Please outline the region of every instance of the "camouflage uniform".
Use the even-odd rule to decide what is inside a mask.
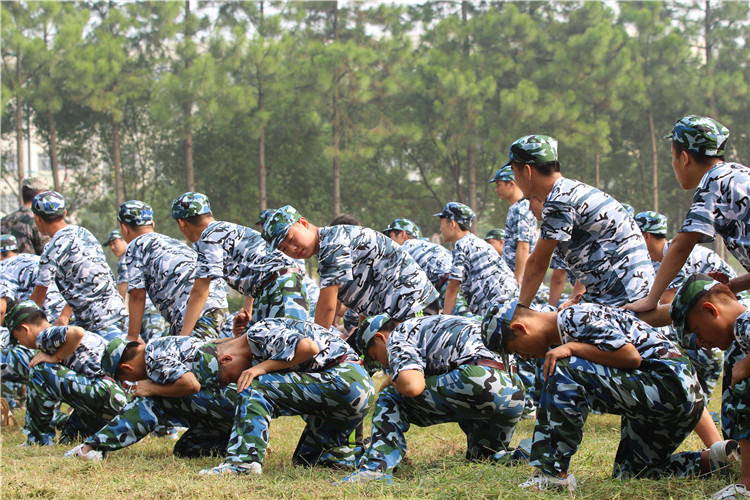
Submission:
[[[405,435],[411,424],[426,426],[456,421],[467,436],[466,458],[471,459],[489,458],[498,451],[507,449],[523,409],[523,391],[506,370],[480,364],[487,361],[499,366],[501,360],[486,348],[481,337],[481,323],[468,318],[440,315],[411,319],[395,328],[390,334],[386,345],[390,367],[395,381],[403,370],[419,370],[424,374],[426,386],[424,391],[416,397],[404,397],[391,385],[379,393],[372,421],[372,439],[370,447],[362,459],[362,467],[372,471],[390,472],[402,461],[407,449]],[[369,342],[367,335],[358,341],[363,352]],[[364,329],[370,327],[363,322]]]
[[[36,226],[31,208],[26,206],[21,206],[18,210],[7,215],[0,220],[0,233],[14,235],[18,241],[18,253],[27,253],[41,255],[47,242],[49,241],[49,237],[42,235],[38,230]]]
[[[260,320],[246,331],[246,337],[254,356],[253,365],[269,360],[289,361],[294,357],[297,344],[304,338],[312,339],[320,349],[317,355],[292,369],[269,373],[257,377],[250,386],[238,395],[236,423],[229,441],[226,463],[263,462],[267,447],[271,418],[300,414],[307,424],[292,457],[293,463],[307,465],[347,463],[353,466],[355,459],[355,449],[349,445],[349,436],[362,421],[373,404],[375,393],[372,381],[360,364],[358,355],[343,341],[318,325],[290,318]]]
[[[162,336],[167,329],[167,323],[151,300],[147,293],[141,330],[140,334],[144,342],[148,343],[149,341]],[[117,284],[128,284],[128,276],[124,258],[120,258],[118,262],[117,271]]]
[[[40,256],[23,253],[0,261],[0,296],[17,301],[29,299],[36,283],[39,270]],[[58,290],[56,285],[53,281],[47,291],[43,307],[46,316],[53,320],[59,316],[65,305],[65,300]]]
[[[638,369],[613,368],[575,356],[558,360],[554,372],[544,384],[534,434],[530,464],[551,475],[567,472],[571,458],[578,448],[587,416],[591,410],[621,415],[621,439],[615,458],[613,477],[621,478],[640,477],[654,478],[664,474],[672,474],[682,477],[699,475],[701,452],[673,453],[692,431],[702,415],[704,405],[699,385],[689,361],[657,330],[622,310],[594,304],[579,304],[560,311],[557,322],[562,342],[584,342],[597,346],[601,351],[613,352],[631,342],[643,358]]]
[[[505,235],[503,251],[503,258],[506,264],[511,270],[515,270],[515,259],[517,244],[520,241],[529,243],[529,256],[533,250],[538,236],[538,232],[536,219],[529,207],[529,201],[524,198],[511,205],[506,216]]]
[[[735,320],[734,332],[735,340],[726,351],[724,357],[724,375],[722,385],[722,429],[727,438],[750,441],[750,378],[746,378],[738,382],[735,387],[731,388],[732,370],[735,363],[750,355],[750,308]],[[742,304],[749,308],[750,300],[742,300]]]

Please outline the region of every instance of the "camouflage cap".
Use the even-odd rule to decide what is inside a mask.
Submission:
[[[195,192],[188,192],[181,195],[174,200],[172,204],[171,214],[173,219],[183,219],[199,215],[207,214],[211,213],[211,210],[208,197],[204,194]]]
[[[482,335],[486,346],[491,350],[495,352],[499,352],[503,351],[503,338],[510,330],[510,325],[519,301],[515,299],[510,301],[502,303],[496,303],[487,310],[482,321]]]
[[[383,233],[387,233],[391,231],[405,231],[409,235],[415,238],[421,238],[421,233],[419,227],[412,221],[408,219],[403,218],[399,218],[394,220],[387,228],[383,230]]]
[[[49,182],[44,179],[40,177],[27,177],[22,180],[22,186],[32,190],[39,191],[45,191],[49,189]]]
[[[628,214],[630,217],[634,217],[635,211],[634,213],[634,208],[630,205],[626,203],[621,203],[621,205],[625,208],[628,213]]]
[[[724,155],[726,143],[730,133],[728,129],[712,118],[693,115],[689,115],[680,119],[675,125],[671,134],[663,137],[666,139],[671,139],[684,147],[688,150],[711,157]]]
[[[15,236],[7,234],[2,234],[0,237],[0,253],[9,252],[18,250],[17,240]]]
[[[129,342],[125,337],[116,337],[108,342],[103,353],[101,361],[102,370],[111,377],[114,377],[120,362],[120,360]]]
[[[133,224],[137,226],[143,226],[151,224],[153,221],[153,210],[151,206],[139,200],[130,200],[121,204],[118,211],[118,221],[125,224]]]
[[[46,216],[64,216],[66,207],[65,202],[65,198],[60,193],[53,191],[44,191],[35,196],[32,202],[32,210],[34,214]]]
[[[697,273],[692,275],[680,286],[673,299],[669,313],[676,331],[678,343],[683,347],[694,345],[695,342],[692,335],[685,326],[686,318],[689,312],[710,288],[720,283],[704,273]]]
[[[450,202],[445,205],[442,212],[434,215],[435,217],[448,218],[466,226],[470,226],[475,218],[475,215],[472,209],[466,205],[456,202]]]
[[[377,332],[381,329],[386,322],[391,319],[387,314],[381,314],[367,317],[360,325],[358,329],[355,333],[356,337],[356,346],[360,353],[367,358],[367,348]]]
[[[642,232],[661,235],[667,235],[667,218],[665,215],[652,211],[645,211],[637,214],[634,218],[636,223]]]
[[[301,217],[295,208],[290,205],[285,205],[277,210],[271,215],[263,226],[262,236],[273,250],[277,249],[286,236],[288,231]]]
[[[508,162],[500,168],[488,182],[488,185],[497,181],[515,181],[515,179],[510,162]]]
[[[539,164],[558,160],[558,141],[551,137],[543,135],[530,135],[519,138],[511,144],[508,155],[509,161],[525,164]]]
[[[261,211],[255,225],[263,226],[268,219],[275,211],[275,209],[266,209],[262,211]]]
[[[104,246],[108,246],[113,241],[117,239],[123,239],[121,234],[119,230],[115,229],[109,233],[108,237],[106,241],[103,245]]]
[[[4,317],[3,325],[11,332],[17,327],[26,321],[30,315],[37,311],[43,310],[32,300],[25,300],[14,303],[10,306]],[[14,338],[11,334],[11,342],[15,342]]]
[[[490,230],[489,230],[486,235],[485,234],[484,240],[488,240],[492,239],[497,240],[504,240],[505,238],[505,230],[500,228],[494,228]]]

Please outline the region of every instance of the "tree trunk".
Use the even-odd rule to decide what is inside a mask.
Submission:
[[[705,7],[704,30],[705,51],[706,69],[708,82],[712,81],[714,76],[712,58],[712,49],[713,45],[712,38],[712,14],[710,0],[705,0]],[[713,117],[718,116],[718,110],[715,95],[714,85],[710,85],[709,100],[709,106]]]
[[[473,147],[469,146],[467,149],[467,165],[468,187],[469,206],[476,212],[477,210],[477,194],[476,171],[475,151]],[[477,230],[477,224],[472,225],[472,232],[476,234]]]
[[[19,204],[23,205],[22,190],[22,181],[25,176],[24,167],[24,154],[23,147],[24,143],[23,132],[22,101],[20,85],[21,79],[21,57],[19,52],[16,57],[16,86],[16,105],[15,116],[16,138],[16,146],[17,168],[19,178],[18,181],[18,196]]]
[[[54,114],[50,112],[49,119],[49,149],[54,188],[56,192],[61,192],[61,189],[59,181],[59,164],[57,150],[57,141],[56,124]]]
[[[652,154],[652,170],[653,174],[652,181],[653,205],[653,210],[657,212],[659,211],[659,194],[658,171],[658,150],[655,129],[652,110],[650,108],[648,112],[649,122],[649,129],[651,138]]]
[[[193,160],[193,146],[191,122],[192,114],[192,101],[187,101],[183,106],[184,132],[184,146],[185,164],[186,186],[187,191],[195,191],[194,171]],[[184,35],[186,40],[190,40],[192,35],[188,29],[190,13],[190,0],[185,0],[185,31]],[[192,62],[186,57],[185,64],[186,70],[190,68]]]
[[[266,178],[267,174],[265,160],[264,141],[265,127],[262,123],[258,143],[258,154],[259,176],[259,203],[261,212],[267,208]],[[257,69],[258,91],[258,115],[261,116],[264,106],[264,98],[263,75],[262,69],[259,65]],[[260,9],[260,27],[259,31],[261,35],[261,40],[263,40],[263,11],[264,3],[261,1],[259,5]]]
[[[118,208],[124,201],[124,193],[120,159],[119,122],[113,118],[113,164],[115,176],[116,203]]]
[[[339,97],[338,78],[339,80],[338,68],[333,73],[333,92],[332,103],[333,109],[332,132],[333,164],[333,217],[341,214],[340,172],[340,159],[339,155],[340,137],[341,133],[340,128]],[[338,38],[338,2],[334,2],[333,31],[333,42],[336,43]]]

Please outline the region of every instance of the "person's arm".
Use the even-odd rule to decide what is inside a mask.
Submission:
[[[553,253],[558,244],[558,240],[539,239],[526,264],[522,279],[519,302],[525,306],[529,306],[544,279],[547,270]]]
[[[244,302],[243,305],[243,309],[247,312],[248,318],[252,318],[252,311],[254,303],[254,298],[251,296],[245,296]]]
[[[750,289],[750,273],[746,273],[729,280],[727,284],[733,293],[737,294],[738,293]]]
[[[657,306],[662,295],[683,266],[695,246],[703,235],[703,234],[695,232],[682,232],[677,234],[670,244],[668,250],[661,263],[655,278],[654,283],[647,297],[623,306],[626,309],[638,312],[647,311],[653,309]]]
[[[117,289],[124,301],[126,298],[128,288],[128,284],[127,282],[117,283]]]
[[[733,389],[736,384],[745,379],[750,377],[750,356],[746,356],[742,359],[737,361],[734,365],[732,371],[732,376],[731,385]]]
[[[334,321],[336,312],[338,297],[338,293],[340,285],[331,285],[321,289],[318,301],[316,306],[315,323],[329,330]]]
[[[556,308],[560,301],[564,289],[566,277],[566,271],[563,269],[553,269],[550,280],[549,290],[549,304]]]
[[[544,362],[543,371],[546,381],[554,371],[557,360],[575,356],[606,366],[617,368],[631,369],[639,367],[642,359],[639,353],[633,344],[628,343],[616,351],[604,351],[591,344],[580,342],[568,342],[547,352]]]
[[[586,291],[586,287],[578,280],[576,280],[571,293],[568,299],[563,303],[556,308],[560,311],[569,307],[575,305],[579,303],[583,295]]]
[[[46,298],[47,292],[47,287],[40,285],[36,285],[32,293],[29,298],[31,300],[35,302],[39,307],[43,307],[43,304]]]
[[[73,313],[72,308],[67,304],[66,304],[60,314],[55,320],[53,324],[55,326],[64,326],[68,325],[70,318]]]
[[[521,282],[524,273],[525,267],[529,257],[529,243],[524,241],[518,241],[516,246],[515,263],[514,274],[517,281]]]
[[[425,388],[425,378],[423,372],[412,369],[410,370],[404,370],[398,373],[398,377],[392,383],[395,389],[401,394],[406,397],[415,397],[421,395]]]
[[[237,382],[237,391],[238,393],[250,386],[253,380],[257,377],[272,372],[287,369],[299,365],[312,358],[320,352],[316,342],[309,338],[303,338],[297,344],[295,348],[295,354],[291,360],[285,361],[269,359],[265,360],[250,368],[242,372]]]
[[[4,321],[4,317],[6,312],[7,305],[7,301],[6,297],[2,296],[4,297],[0,297],[0,325],[2,325]]]
[[[130,341],[138,341],[140,332],[145,310],[146,290],[142,288],[139,288],[130,290],[129,297],[129,320],[127,340]]]
[[[175,398],[187,396],[199,392],[202,386],[192,372],[185,372],[176,382],[169,384],[158,384],[149,379],[141,380],[136,383],[135,396],[141,396],[145,397],[152,396],[157,396]]]
[[[79,346],[83,338],[85,333],[83,329],[75,326],[70,326],[67,330],[64,341],[59,347],[55,354],[51,355],[42,351],[38,352],[30,362],[30,366],[33,367],[41,363],[58,363],[72,354]]]
[[[446,315],[452,315],[460,288],[460,280],[449,279],[448,282],[444,298],[444,302],[443,309],[442,313]]]
[[[637,314],[638,318],[643,321],[654,327],[663,327],[673,325],[669,313],[671,303],[666,304],[660,304],[653,310],[641,312]]]
[[[191,336],[193,330],[199,318],[208,298],[211,282],[211,278],[196,278],[190,293],[186,309],[180,334],[182,336]]]

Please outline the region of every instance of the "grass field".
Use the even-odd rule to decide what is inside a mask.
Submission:
[[[1,439],[0,494],[2,498],[158,499],[290,498],[299,499],[359,498],[511,498],[567,498],[568,493],[531,493],[516,487],[531,475],[531,467],[524,466],[512,468],[483,463],[469,463],[464,460],[465,438],[456,424],[446,424],[425,428],[413,426],[406,437],[409,447],[407,458],[396,472],[394,485],[371,484],[336,487],[330,483],[346,473],[328,469],[308,469],[292,466],[290,460],[304,423],[298,417],[284,417],[273,421],[271,429],[271,453],[264,465],[263,476],[253,479],[223,478],[203,478],[196,476],[200,469],[220,464],[222,457],[201,459],[176,459],[170,453],[175,442],[164,438],[149,437],[131,447],[112,453],[102,462],[88,462],[63,458],[63,453],[72,446],[17,448],[25,439],[20,429],[3,429]],[[609,477],[619,437],[619,418],[611,415],[592,415],[586,425],[583,444],[570,465],[580,485],[575,497],[590,499],[704,499],[728,483],[731,478],[715,476],[705,480],[668,478],[661,480],[614,480]],[[520,423],[513,440],[513,444],[532,435],[533,421],[525,420]],[[693,434],[679,450],[694,450],[701,447],[699,439]],[[740,467],[736,464],[729,474],[738,477]],[[715,411],[718,402],[715,398],[710,407]],[[14,413],[22,423],[22,411]],[[370,434],[368,421],[365,434]]]

